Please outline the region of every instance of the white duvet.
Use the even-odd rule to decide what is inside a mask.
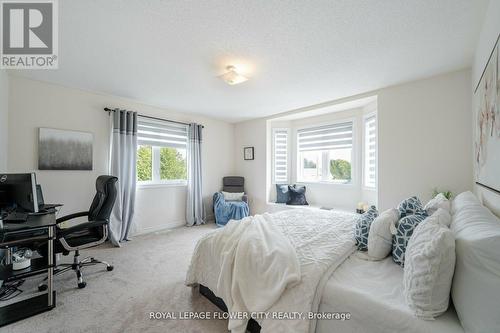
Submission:
[[[195,249],[187,275],[186,284],[192,286],[199,284],[205,285],[224,300],[230,312],[267,313],[267,318],[257,318],[263,332],[314,332],[316,321],[309,319],[308,314],[317,311],[323,288],[330,275],[355,249],[353,237],[353,226],[356,215],[351,213],[306,209],[295,209],[272,214],[257,215],[238,221],[230,221],[225,228],[214,231],[200,239]],[[244,332],[248,319],[229,319],[228,329],[235,333]],[[277,319],[272,317],[284,313],[293,319]]]

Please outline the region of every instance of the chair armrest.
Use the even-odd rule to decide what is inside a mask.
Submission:
[[[213,198],[213,202],[215,206],[215,203],[220,201],[220,202],[224,203],[225,202],[223,194],[220,192],[216,192],[215,194],[214,192]]]
[[[81,223],[71,227],[62,229],[58,229],[57,234],[58,238],[63,238],[68,235],[79,231],[97,227],[101,227],[107,225],[109,221],[93,221],[91,222],[87,222]]]
[[[88,216],[89,214],[88,210],[84,212],[80,212],[67,215],[60,218],[56,219],[56,222],[57,224],[70,220],[80,217]]]

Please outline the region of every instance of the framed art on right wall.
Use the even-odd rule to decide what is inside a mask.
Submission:
[[[485,187],[496,192],[500,192],[500,85],[500,55],[499,36],[474,93],[475,131],[474,153],[475,173],[475,179],[477,184]]]
[[[254,147],[244,147],[244,160],[254,160]]]

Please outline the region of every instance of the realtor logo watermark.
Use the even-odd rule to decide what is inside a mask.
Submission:
[[[1,55],[0,68],[5,69],[58,69],[58,23],[57,0],[29,0],[25,1],[15,0],[0,0],[0,16],[2,21],[1,28]]]

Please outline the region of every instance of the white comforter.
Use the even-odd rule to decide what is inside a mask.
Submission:
[[[330,275],[355,249],[352,231],[355,218],[354,214],[340,212],[305,209],[295,209],[272,214],[266,214],[246,218],[240,221],[232,221],[225,227],[203,237],[197,244],[186,279],[186,285],[203,284],[224,300],[230,313],[241,311],[250,313],[267,312],[268,318],[257,318],[263,332],[314,332],[316,321],[308,318],[308,313],[317,311],[323,287]],[[247,319],[229,319],[229,329],[234,333],[245,332]],[[284,313],[293,319],[278,319],[273,317]]]

